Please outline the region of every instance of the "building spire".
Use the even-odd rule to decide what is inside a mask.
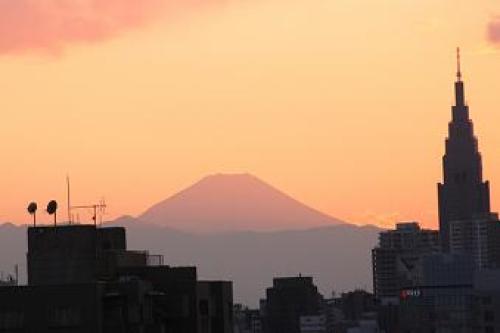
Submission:
[[[445,252],[450,252],[453,240],[451,227],[454,223],[460,231],[467,230],[459,228],[468,228],[464,221],[475,221],[479,219],[489,219],[491,215],[489,183],[484,181],[482,175],[482,162],[481,155],[478,149],[478,143],[474,133],[472,121],[469,116],[469,108],[465,101],[464,86],[461,69],[460,49],[457,47],[457,80],[454,84],[456,97],[456,102],[452,109],[452,119],[448,126],[448,136],[445,142],[446,152],[443,158],[443,181],[438,187],[440,237]]]
[[[457,47],[457,81],[461,81],[462,80],[461,65],[461,60],[460,49],[461,48]]]
[[[457,80],[455,83],[456,106],[461,107],[465,106],[464,84],[462,80],[461,63],[461,58],[460,49],[458,46],[456,50],[457,52]]]

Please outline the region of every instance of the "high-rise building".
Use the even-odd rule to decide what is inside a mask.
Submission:
[[[412,281],[419,278],[419,267],[418,263],[423,255],[439,251],[439,235],[438,231],[434,230],[421,229],[418,223],[414,222],[397,224],[395,230],[389,230],[380,233],[378,246],[372,250],[373,280],[373,285],[375,296],[380,300],[398,299],[401,288],[412,284]]]
[[[439,219],[440,234],[443,250],[448,252],[450,248],[450,222],[455,221],[461,221],[488,217],[490,213],[490,206],[489,183],[483,180],[481,155],[478,149],[478,143],[473,130],[473,124],[469,116],[469,108],[465,100],[464,85],[460,65],[460,54],[458,50],[457,55],[457,80],[455,84],[455,104],[452,108],[452,119],[449,125],[449,134],[446,140],[446,150],[443,160],[443,182],[438,185]]]
[[[489,182],[483,181],[482,161],[465,97],[460,64],[460,53],[457,49],[457,79],[455,83],[455,98],[443,162],[443,182],[438,185],[439,221],[439,244],[437,231],[428,230],[425,234],[415,224],[397,225],[397,229],[380,233],[379,246],[373,250],[374,291],[380,303],[378,317],[380,327],[388,332],[422,333],[427,332],[494,332],[493,328],[500,325],[495,321],[496,313],[500,313],[500,302],[490,296],[498,297],[498,280],[500,264],[500,223],[498,215],[490,212]],[[477,277],[494,276],[488,279],[495,282],[486,286],[476,283]]]

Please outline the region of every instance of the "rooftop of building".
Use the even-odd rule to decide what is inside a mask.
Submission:
[[[397,223],[395,229],[392,229],[381,232],[381,234],[405,234],[426,233],[438,233],[438,230],[430,229],[426,229],[422,228],[418,222],[399,222],[401,223]]]

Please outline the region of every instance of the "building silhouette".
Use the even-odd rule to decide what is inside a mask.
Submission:
[[[409,284],[419,276],[419,264],[424,255],[436,252],[440,250],[438,231],[420,228],[419,224],[415,222],[408,223],[398,223],[395,230],[387,230],[379,234],[379,245],[372,250],[373,286],[375,296],[383,303],[397,303],[400,293],[402,287]]]
[[[474,300],[474,265],[470,256],[454,255],[446,253],[432,254],[425,257],[422,264],[422,276],[416,284],[402,289],[400,303],[400,332],[416,333],[433,332],[452,332],[463,333],[476,332],[474,322],[476,315],[473,310]]]
[[[233,333],[232,315],[233,301],[231,282],[219,281],[198,281],[196,267],[171,267],[163,264],[162,257],[150,255],[147,251],[129,251],[126,244],[126,230],[120,227],[102,228],[92,225],[63,225],[51,227],[28,227],[28,286],[0,287],[0,332],[47,333],[51,332],[82,333]]]
[[[446,140],[446,151],[443,157],[443,182],[438,185],[439,224],[442,246],[444,251],[450,251],[450,223],[456,221],[471,220],[490,216],[490,203],[489,182],[483,180],[481,155],[478,149],[478,142],[473,130],[473,124],[469,116],[469,107],[465,100],[464,84],[460,66],[460,53],[458,53],[457,79],[455,83],[455,104],[452,108],[452,119],[449,125],[449,134]]]
[[[311,277],[297,276],[299,277],[283,277],[273,279],[273,287],[266,289],[266,298],[260,301],[260,310],[251,310],[240,307],[235,308],[235,315],[238,319],[239,324],[236,332],[247,333],[342,333],[358,332],[377,333],[377,305],[373,294],[362,290],[356,290],[351,292],[343,293],[337,297],[334,292],[331,299],[326,299],[320,294]]]
[[[322,315],[323,303],[323,298],[314,284],[312,277],[306,277],[301,276],[297,277],[275,278],[273,281],[273,287],[267,289],[266,294],[266,298],[261,305],[264,309],[263,319],[264,327],[264,333],[301,333],[301,317],[305,317],[318,316]]]
[[[337,297],[333,297],[325,300],[324,309],[327,326],[326,333],[359,332],[356,329],[369,333],[374,331],[367,330],[366,326],[377,326],[376,313],[377,308],[374,295],[364,290],[356,290],[344,293]],[[364,330],[361,329],[365,326]]]

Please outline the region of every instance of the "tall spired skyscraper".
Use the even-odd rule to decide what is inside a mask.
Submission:
[[[439,216],[440,232],[443,249],[449,252],[450,244],[450,222],[483,218],[490,215],[490,205],[489,182],[483,182],[481,154],[478,149],[478,143],[473,131],[473,124],[469,116],[469,108],[465,101],[464,86],[460,65],[460,52],[457,48],[457,80],[455,84],[455,104],[452,108],[452,119],[449,125],[449,134],[446,140],[446,151],[443,157],[443,182],[438,185]]]

